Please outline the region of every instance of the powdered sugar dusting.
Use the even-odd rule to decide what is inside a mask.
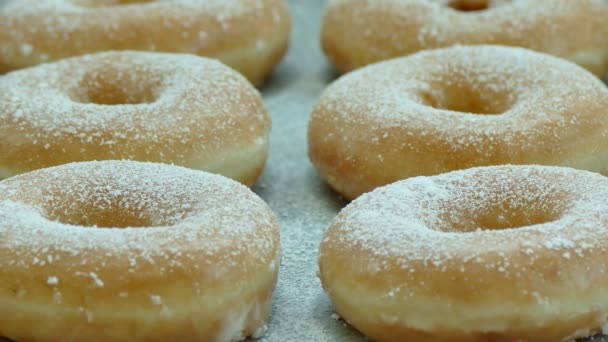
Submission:
[[[95,272],[89,272],[89,275],[93,281],[95,285],[95,286],[100,287],[104,287],[104,283]]]
[[[422,52],[406,57],[383,62],[347,74],[328,87],[321,97],[311,117],[312,144],[317,144],[319,153],[325,153],[323,148],[336,149],[324,157],[349,166],[358,173],[360,169],[393,172],[384,184],[411,176],[433,174],[476,166],[502,164],[543,164],[567,166],[602,172],[608,167],[608,161],[600,147],[608,144],[608,89],[595,77],[576,65],[554,57],[519,48],[492,46],[461,46]],[[398,170],[392,165],[409,165]],[[362,183],[360,179],[353,178],[352,183]],[[579,141],[571,137],[586,137]],[[344,175],[331,175],[338,179]]]
[[[174,0],[126,2],[117,0],[28,0],[22,1],[13,1],[0,10],[0,61],[4,66],[23,67],[51,60],[103,51],[119,50],[157,51],[187,53],[222,58],[224,54],[234,50],[228,40],[240,42],[245,45],[254,43],[256,39],[267,36],[268,31],[278,26],[285,29],[289,20],[281,0]],[[234,62],[229,58],[225,58],[226,63]]]
[[[128,159],[185,164],[196,158],[200,164],[217,162],[219,151],[266,139],[270,125],[269,119],[257,91],[239,74],[214,60],[188,55],[135,52],[108,52],[69,59],[11,73],[0,78],[0,163],[19,169],[34,168],[82,160],[105,159]]]
[[[35,268],[49,285],[58,285],[57,274],[61,274],[61,282],[67,284],[85,279],[91,290],[104,290],[124,298],[141,295],[128,286],[131,276],[170,279],[173,273],[199,274],[205,271],[205,276],[193,277],[198,282],[193,287],[201,286],[199,281],[215,281],[214,274],[228,276],[234,272],[245,273],[258,269],[266,269],[275,260],[278,249],[278,228],[272,214],[266,205],[246,187],[220,176],[169,165],[123,161],[75,163],[38,171],[4,180],[0,189],[0,259],[7,263],[0,266],[13,269],[16,277]],[[142,222],[146,227],[97,228],[94,221],[106,216],[125,216],[125,222]],[[32,260],[46,260],[49,255],[53,256],[53,267]],[[151,302],[161,302],[159,295],[153,292],[150,298]],[[215,270],[208,273],[202,266]],[[118,217],[112,221],[120,223],[122,219]],[[86,222],[88,226],[77,225]]]
[[[552,332],[551,340],[566,341],[595,334],[606,319],[607,303],[601,299],[606,287],[606,259],[608,255],[608,200],[608,179],[596,173],[559,167],[503,165],[468,169],[425,178],[412,178],[379,188],[358,198],[342,210],[325,234],[320,250],[320,268],[324,287],[335,303],[347,302],[351,309],[339,312],[346,317],[373,317],[386,327],[397,326],[403,335],[405,327],[450,338],[445,332],[484,333],[515,339],[530,330],[541,329],[555,319],[567,326],[565,331]],[[522,326],[512,325],[511,321],[525,319],[528,323]],[[443,323],[432,318],[454,316]],[[365,292],[366,300],[352,299]]]
[[[57,285],[59,283],[58,278],[54,276],[49,276],[47,280],[47,284],[53,286]]]
[[[206,16],[220,23],[225,28],[229,25],[231,19],[265,8],[268,4],[269,0],[208,0],[204,1],[184,0],[152,1],[145,3],[120,4],[118,0],[36,0],[32,1],[13,1],[3,8],[2,12],[8,19],[15,20],[35,14],[39,20],[35,24],[30,26],[26,29],[33,33],[45,26],[51,39],[62,40],[64,35],[79,28],[89,27],[92,22],[86,20],[99,16],[108,22],[109,35],[115,34],[121,22],[128,18],[132,20],[139,20],[138,16],[132,15],[134,7],[148,14],[161,12],[166,22],[160,22],[161,25],[168,25],[171,18],[179,17],[184,30],[191,26],[202,16]],[[16,32],[12,33],[24,35],[30,32]]]
[[[549,120],[572,106],[571,96],[580,97],[581,101],[592,102],[596,93],[605,97],[608,93],[600,81],[575,65],[559,59],[524,49],[494,46],[458,46],[450,48],[427,51],[410,56],[380,63],[351,73],[332,84],[324,94],[319,104],[353,120],[362,120],[360,113],[366,113],[366,117],[381,119],[385,126],[391,126],[397,121],[415,124],[439,122],[441,118],[452,121],[457,117],[460,125],[443,129],[460,130],[472,123],[478,126],[483,122],[489,122],[482,127],[487,131],[498,126],[497,121],[512,121],[527,113],[522,110],[532,107],[536,109],[535,115],[525,116],[535,123]],[[432,108],[425,96],[441,96],[440,92],[449,87],[481,89],[496,94],[509,96],[514,108],[508,108],[500,115],[465,115],[451,111],[447,108]]]
[[[487,1],[476,11],[459,10],[452,0],[386,0],[364,1],[331,0],[325,18],[327,46],[326,50],[353,68],[378,61],[409,54],[424,50],[461,44],[466,45],[489,44],[496,45],[519,46],[571,59],[599,72],[605,72],[608,53],[606,47],[608,31],[602,21],[608,12],[608,6],[603,0],[575,1],[497,0]],[[575,58],[580,53],[592,55],[591,60]]]
[[[264,336],[268,330],[268,326],[265,324],[261,326],[250,336],[255,339],[259,339],[263,337],[265,337]]]
[[[22,1],[12,1],[2,10],[6,17],[16,19],[25,16],[36,15],[39,20],[28,28],[31,32],[45,26],[49,34],[58,40],[62,40],[62,34],[67,34],[79,28],[90,27],[91,22],[87,23],[92,17],[106,14],[104,19],[109,23],[106,27],[111,31],[107,34],[114,34],[113,29],[130,14],[131,20],[140,20],[139,16],[134,16],[132,12],[135,6],[138,11],[152,14],[162,12],[166,22],[160,22],[161,25],[168,25],[172,18],[178,17],[182,20],[181,24],[185,29],[194,25],[198,17],[206,16],[218,21],[225,28],[229,27],[231,19],[263,9],[268,5],[269,0],[208,0],[204,1],[182,0],[171,0],[151,1],[144,3],[121,4],[118,0],[40,0],[26,3]],[[15,32],[15,34],[22,35],[29,32]]]
[[[156,295],[150,295],[150,299],[153,304],[156,305],[161,305],[162,303],[162,298],[160,296]]]
[[[608,203],[604,200],[608,190],[608,180],[597,174],[565,168],[534,166],[511,166],[507,165],[472,169],[425,178],[413,178],[379,188],[355,200],[341,212],[330,228],[323,243],[325,247],[331,246],[343,249],[344,255],[351,255],[348,251],[354,248],[365,252],[371,272],[382,272],[393,267],[406,270],[419,264],[425,265],[426,270],[444,271],[448,268],[461,267],[464,272],[472,264],[502,273],[505,278],[516,277],[533,269],[559,267],[567,268],[564,263],[591,257],[607,250],[605,228],[608,223]],[[521,252],[526,254],[527,264],[523,265],[516,262]]]

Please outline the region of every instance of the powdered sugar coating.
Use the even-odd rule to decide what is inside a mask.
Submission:
[[[349,121],[374,120],[374,126],[381,125],[389,126],[406,122],[410,125],[441,125],[438,129],[445,131],[477,130],[477,135],[502,134],[514,134],[512,125],[527,119],[529,126],[545,123],[555,117],[560,120],[559,126],[564,126],[570,121],[576,121],[576,117],[561,117],[556,114],[569,110],[574,105],[571,98],[575,97],[583,102],[592,102],[599,93],[604,97],[608,94],[600,81],[573,64],[550,56],[519,48],[495,46],[457,46],[451,48],[426,51],[412,56],[379,63],[352,73],[338,80],[327,89],[319,102],[319,107],[327,107]],[[465,111],[456,111],[449,108],[435,108],[429,103],[428,97],[441,97],[444,90],[451,88],[479,90],[479,96],[506,97],[509,103],[499,115],[470,115]],[[445,125],[445,121],[454,121],[458,118],[458,126]],[[511,124],[502,133],[498,130],[506,124]],[[473,138],[460,134],[451,134],[466,139]],[[461,97],[468,95],[462,91]]]
[[[176,39],[191,34],[191,28],[197,26],[202,17],[206,17],[208,24],[217,24],[219,29],[228,31],[233,21],[245,15],[255,15],[255,11],[259,11],[271,6],[272,1],[264,0],[208,0],[204,1],[182,0],[164,0],[158,1],[122,3],[118,0],[20,0],[9,2],[2,10],[3,19],[16,23],[22,20],[30,20],[35,17],[36,23],[26,28],[2,33],[11,35],[15,41],[21,41],[25,46],[33,47],[27,43],[43,30],[48,39],[63,44],[70,35],[85,27],[95,30],[103,27],[108,37],[118,39],[120,35],[124,34],[121,22],[128,18],[133,22],[141,21],[144,17],[136,13],[152,14],[157,18],[147,18],[168,30],[174,31],[174,25],[178,25]],[[209,44],[216,44],[211,40],[219,39],[214,34],[210,35],[205,31],[197,32],[200,42],[193,49]],[[96,21],[91,19],[99,16],[104,17],[107,25],[99,25]],[[28,57],[34,51],[30,47],[21,53],[23,57]],[[210,33],[216,31],[215,25],[209,25]],[[151,44],[150,49],[155,51],[155,46]],[[134,31],[126,34],[135,35]],[[175,18],[180,18],[178,23]]]
[[[359,22],[366,21],[366,15],[381,13],[391,13],[400,19],[394,20],[403,23],[415,23],[426,22],[417,33],[416,41],[431,48],[455,44],[492,44],[497,37],[505,36],[510,37],[510,41],[525,40],[525,33],[537,28],[541,20],[549,34],[560,30],[560,21],[556,19],[578,10],[582,7],[593,8],[592,4],[600,4],[602,0],[584,0],[577,2],[557,0],[486,0],[487,6],[478,11],[462,11],[452,4],[459,1],[445,0],[377,0],[375,1],[364,1],[362,6],[356,8],[360,17]],[[370,27],[365,35],[381,34],[387,37],[394,44],[396,49],[409,49],[411,42],[402,40],[401,32],[377,32],[375,27]],[[557,44],[550,39],[539,39],[529,42],[534,45],[527,47],[537,50],[559,48],[547,44]],[[347,7],[353,0],[329,0],[328,9],[333,10]],[[467,41],[471,34],[479,33],[480,25],[484,30],[483,35],[477,36],[477,41]],[[416,18],[412,15],[417,14],[421,16]],[[466,4],[467,0],[459,2]],[[463,25],[466,21],[470,25]],[[433,20],[424,20],[429,18]]]
[[[608,282],[607,246],[608,208],[608,179],[596,173],[558,167],[505,165],[475,168],[429,177],[417,177],[397,182],[362,195],[342,210],[326,232],[320,248],[319,264],[321,281],[340,315],[372,338],[386,337],[386,329],[391,328],[390,336],[399,336],[400,341],[423,334],[447,341],[463,336],[487,335],[508,340],[568,341],[600,332],[608,317],[608,303],[604,295]]]
[[[576,65],[554,57],[519,48],[492,46],[457,46],[444,49],[431,50],[369,66],[346,75],[327,88],[319,99],[310,120],[309,135],[311,158],[325,178],[340,191],[351,197],[396,180],[418,175],[429,175],[476,166],[511,163],[561,165],[601,172],[606,170],[608,161],[602,151],[608,144],[608,90],[597,78]],[[345,174],[350,185],[335,185],[345,180]]]
[[[265,204],[244,186],[220,176],[168,165],[122,161],[75,163],[37,171],[0,182],[0,234],[3,238],[0,246],[6,263],[3,268],[39,268],[43,271],[44,267],[62,259],[78,256],[80,262],[67,267],[72,270],[72,276],[84,275],[99,287],[119,285],[104,282],[104,275],[108,272],[99,261],[105,259],[107,264],[118,263],[128,265],[127,270],[134,273],[144,264],[172,260],[165,269],[156,270],[165,275],[181,269],[198,268],[198,264],[206,257],[224,253],[221,259],[215,260],[214,273],[206,275],[213,278],[220,277],[225,273],[248,271],[257,264],[270,264],[275,259],[271,252],[276,249],[278,231],[273,216]],[[109,215],[129,214],[133,216],[132,220],[147,223],[152,227],[99,228],[62,223],[61,220],[87,222],[87,215],[99,210]]]
[[[157,23],[170,28],[174,23],[174,18],[179,18],[184,21],[179,25],[186,35],[189,27],[195,26],[201,15],[207,16],[209,21],[216,21],[221,28],[228,29],[231,21],[235,18],[263,9],[271,3],[267,0],[208,0],[204,1],[188,0],[166,0],[142,2],[133,2],[114,0],[21,0],[10,2],[2,9],[7,18],[17,18],[25,16],[35,16],[41,20],[37,25],[33,25],[25,31],[11,33],[25,39],[30,34],[34,33],[42,27],[47,27],[51,39],[60,41],[64,39],[63,35],[90,25],[87,21],[93,15],[101,15],[106,17],[110,23],[115,23],[126,17],[131,17],[134,21],[142,19],[134,13],[134,9],[151,13],[162,14],[161,21]],[[119,33],[119,26],[115,25],[107,25],[108,35],[111,37]],[[199,36],[203,36],[206,31],[200,31]],[[207,43],[202,39],[201,44]],[[39,15],[46,12],[46,16]]]
[[[254,146],[263,152],[266,147],[270,121],[257,91],[239,74],[215,60],[189,55],[151,53],[126,51],[101,53],[68,59],[8,74],[0,78],[0,163],[8,175],[25,170],[75,161],[102,159],[130,159],[181,164],[205,169],[227,157],[221,154],[232,149]]]
[[[263,325],[269,313],[271,297],[278,270],[275,266],[280,260],[279,228],[268,206],[245,186],[221,176],[170,165],[124,161],[105,161],[68,164],[13,177],[0,183],[0,298],[2,315],[11,317],[0,324],[3,335],[18,340],[33,336],[39,339],[43,336],[100,336],[124,339],[178,336],[182,339],[230,341],[252,334]],[[22,326],[40,317],[49,319],[35,329],[25,330]],[[232,321],[233,314],[239,314],[239,320]],[[133,324],[139,327],[136,334],[132,331]],[[190,327],[197,321],[196,330]]]
[[[146,1],[102,0],[46,0],[40,1],[27,0],[23,1],[15,1],[9,2],[4,11],[13,13],[17,15],[35,13],[52,10],[57,11],[65,11],[65,13],[70,13],[92,11],[103,9],[110,9],[115,12],[117,11],[122,12],[131,11],[133,7],[160,8],[167,10],[187,9],[191,11],[203,9],[209,13],[214,15],[220,19],[235,16],[247,11],[249,6],[263,8],[265,4],[265,0],[207,0],[203,2],[194,0],[158,0]]]
[[[340,213],[330,229],[333,233],[323,242],[327,246],[334,244],[346,248],[356,248],[371,258],[370,263],[378,265],[377,273],[390,269],[382,260],[391,259],[390,267],[407,269],[412,264],[423,263],[431,270],[442,271],[455,260],[464,268],[469,263],[502,270],[507,278],[526,272],[526,268],[536,264],[535,258],[547,259],[539,253],[550,253],[558,258],[542,267],[550,268],[566,259],[591,257],[595,253],[608,250],[604,243],[606,236],[603,224],[608,222],[608,202],[604,200],[608,191],[608,181],[602,175],[565,168],[533,166],[512,166],[508,165],[464,170],[431,177],[415,177],[377,189],[356,199]],[[515,254],[527,254],[530,265],[519,265],[508,262]],[[480,220],[496,220],[494,228],[480,225]],[[527,222],[522,228],[510,222]],[[534,221],[535,217],[547,218],[546,220]]]
[[[26,0],[11,2],[0,11],[0,70],[12,70],[67,57],[112,50],[129,50],[186,53],[217,58],[238,70],[255,83],[260,83],[281,56],[288,38],[290,19],[283,0],[218,0],[202,1],[180,0],[142,1],[107,0]],[[252,70],[251,65],[265,70]]]
[[[477,3],[478,10],[464,10],[458,6],[473,2],[444,0],[365,0],[361,1],[333,0],[329,4],[324,20],[323,38],[325,51],[341,71],[346,71],[375,62],[424,50],[461,44],[465,45],[488,44],[524,47],[569,59],[584,66],[600,76],[608,71],[608,51],[605,47],[607,30],[601,20],[608,12],[608,5],[602,0],[494,0]]]

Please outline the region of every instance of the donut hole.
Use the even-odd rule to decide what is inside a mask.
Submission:
[[[111,71],[93,72],[85,75],[71,96],[74,101],[81,103],[88,103],[102,105],[133,105],[151,103],[157,101],[157,94],[160,82],[152,82],[140,75],[143,73],[115,70]]]
[[[558,219],[562,216],[562,210],[560,210],[558,203],[544,203],[542,206],[537,203],[522,201],[517,201],[513,199],[500,203],[491,201],[479,206],[473,206],[469,203],[458,207],[454,206],[450,206],[449,213],[444,212],[442,220],[445,224],[442,230],[447,231],[468,232],[482,230],[491,230],[512,229],[552,222]]]
[[[478,184],[448,200],[439,202],[434,206],[438,213],[439,230],[445,231],[466,232],[482,230],[493,230],[512,229],[553,222],[561,218],[569,207],[567,194],[555,188],[550,184],[527,184],[525,179],[506,180],[513,183],[498,187],[494,184]],[[480,191],[474,189],[485,189]]]
[[[514,206],[513,203],[505,203],[507,204],[498,205],[478,212],[468,213],[467,218],[471,221],[469,227],[475,227],[476,230],[494,230],[518,228],[551,222],[556,220],[562,215],[557,211],[549,211],[538,208],[530,207],[522,207],[518,205]]]
[[[495,115],[502,114],[510,109],[514,103],[514,99],[510,98],[505,91],[483,85],[475,85],[456,83],[457,84],[431,85],[428,90],[423,90],[418,93],[418,101],[424,105],[437,109],[474,114]]]
[[[455,10],[465,12],[470,12],[487,10],[490,6],[490,0],[450,0],[447,5],[449,7]]]
[[[156,222],[148,215],[142,211],[135,210],[124,205],[119,202],[100,205],[79,205],[62,208],[63,210],[54,211],[48,218],[51,220],[60,222],[64,224],[90,227],[105,228],[147,227],[164,225],[163,222]]]
[[[154,192],[149,189],[122,189],[118,186],[109,185],[105,187],[95,184],[89,184],[85,181],[80,190],[71,192],[64,189],[54,189],[46,195],[43,203],[44,215],[47,219],[69,225],[103,228],[147,227],[170,226],[190,215],[194,209],[194,202],[188,201],[181,196]],[[66,189],[78,189],[78,185],[66,185]]]

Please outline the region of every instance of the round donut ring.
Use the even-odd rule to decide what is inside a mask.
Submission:
[[[338,313],[360,331],[377,341],[492,342],[544,342],[569,341],[599,333],[608,321],[608,204],[608,179],[598,174],[574,169],[544,166],[491,166],[453,172],[437,176],[412,178],[379,188],[356,199],[341,212],[326,232],[320,248],[320,278]]]
[[[169,165],[128,161],[104,161],[69,164],[31,172],[0,182],[0,335],[19,341],[234,341],[247,336],[263,334],[280,263],[279,229],[276,220],[267,205],[247,188],[222,176]]]
[[[608,71],[608,26],[605,21],[608,16],[608,4],[602,0],[383,0],[332,0],[324,16],[322,34],[322,44],[326,54],[341,73],[378,61],[406,55],[422,50],[452,46],[457,44],[466,45],[486,44],[524,47],[564,58],[579,64],[599,76],[605,75]]]
[[[463,46],[421,52],[410,56],[383,62],[352,72],[332,84],[322,95],[312,114],[309,125],[309,156],[324,179],[346,197],[353,198],[376,187],[412,176],[431,175],[478,166],[505,164],[536,164],[566,166],[600,172],[608,172],[608,90],[601,81],[583,69],[567,61],[521,48],[490,46]]]
[[[259,86],[283,56],[287,48],[291,25],[291,20],[284,0],[163,0],[20,0],[9,2],[0,12],[0,72],[12,70],[77,55],[113,50],[133,50],[186,53],[216,58],[239,71],[255,84]]]
[[[0,77],[0,177],[7,177],[35,169],[77,161],[117,159],[127,159],[175,164],[222,174],[251,186],[262,171],[267,156],[270,119],[257,90],[239,74],[218,62],[198,56],[124,51],[102,53],[72,58],[13,72]]]

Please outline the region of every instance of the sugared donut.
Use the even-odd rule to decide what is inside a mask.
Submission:
[[[577,63],[600,76],[608,72],[608,27],[605,22],[608,17],[608,4],[603,0],[386,0],[332,0],[323,19],[322,40],[324,51],[341,73],[378,61],[410,54],[421,50],[459,45],[483,44],[517,46],[531,49],[559,56]]]
[[[321,246],[319,263],[321,280],[339,315],[372,339],[379,341],[489,341],[547,342],[568,341],[600,332],[608,319],[608,179],[598,174],[574,169],[544,166],[491,166],[458,171],[437,176],[412,178],[379,188],[356,199],[341,212],[326,232]]]
[[[309,125],[309,156],[324,179],[346,197],[353,198],[376,187],[413,176],[438,174],[457,169],[500,164],[540,164],[566,166],[600,172],[608,172],[608,90],[600,80],[576,65],[561,59],[519,48],[492,46],[469,46],[432,50],[366,67],[345,76],[334,83],[323,93],[312,114]]]
[[[22,68],[40,63],[83,54],[112,50],[138,50],[195,54],[216,58],[239,71],[255,84],[260,84],[283,56],[287,48],[291,22],[284,0],[78,0],[15,0],[0,10],[0,72]]]
[[[279,230],[275,218],[265,203],[244,186],[221,176],[169,165],[128,161],[104,161],[69,164],[31,172],[0,182],[0,335],[19,341],[235,341],[247,336],[260,336],[265,330],[265,322],[271,310],[271,298],[277,278],[280,257]]]
[[[257,90],[238,73],[216,61],[191,55],[167,54],[125,51],[103,53],[72,58],[10,73],[0,77],[0,177],[6,177],[31,170],[76,161],[122,159],[170,163],[222,174],[249,185],[253,184],[262,170],[267,156],[270,119]]]

